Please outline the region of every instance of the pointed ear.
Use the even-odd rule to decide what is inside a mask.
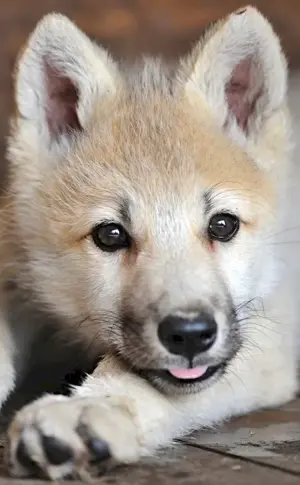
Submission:
[[[285,100],[287,85],[287,71],[286,62],[281,50],[279,41],[268,21],[254,7],[247,7],[232,14],[222,21],[213,26],[196,47],[188,59],[184,61],[181,79],[184,75],[186,91],[195,90],[202,94],[214,113],[216,119],[221,126],[234,137],[244,141],[255,135],[267,118],[282,105]]]
[[[42,19],[31,36],[17,63],[16,70],[15,94],[17,111],[20,119],[28,121],[35,127],[39,137],[50,146],[53,142],[60,143],[62,138],[69,140],[73,134],[85,129],[92,112],[92,108],[96,98],[114,92],[116,88],[117,70],[105,51],[91,42],[70,20],[59,14],[50,14]]]

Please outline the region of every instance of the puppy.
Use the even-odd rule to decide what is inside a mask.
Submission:
[[[88,471],[89,455],[124,463],[134,462],[189,432],[262,407],[277,406],[293,398],[297,388],[297,313],[291,275],[284,268],[280,246],[273,243],[285,220],[290,154],[290,122],[286,105],[287,69],[279,41],[267,20],[252,6],[233,13],[213,26],[175,69],[156,59],[144,59],[132,66],[120,65],[61,14],[50,14],[41,20],[20,55],[15,74],[15,111],[8,148],[10,175],[2,221],[1,255],[3,280],[15,279],[19,291],[31,295],[37,305],[59,320],[66,331],[76,328],[79,340],[93,343],[100,363],[69,396],[46,395],[19,411],[9,429],[9,455],[12,474],[23,477],[35,467],[54,480]],[[13,357],[16,347],[4,293],[2,291],[1,360],[1,401],[13,390],[16,374]]]

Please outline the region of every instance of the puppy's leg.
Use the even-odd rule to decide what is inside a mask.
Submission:
[[[261,367],[252,365],[252,361],[243,360],[235,362],[225,378],[197,394],[181,396],[167,396],[154,389],[149,383],[121,367],[118,361],[113,358],[106,358],[98,367],[93,375],[88,377],[81,387],[76,388],[72,398],[48,395],[21,410],[17,415],[9,430],[9,451],[11,471],[14,475],[22,476],[39,468],[50,478],[58,479],[70,474],[81,475],[87,468],[92,456],[100,461],[111,457],[119,462],[127,463],[136,461],[142,456],[151,455],[158,447],[169,445],[173,440],[195,429],[214,424],[235,414],[245,413],[262,405],[277,404],[292,397],[294,390],[293,384],[280,396],[270,399],[266,389],[272,389],[272,373]]]
[[[14,346],[12,338],[6,322],[0,312],[0,409],[3,404],[14,387],[15,383],[15,371],[13,362]]]

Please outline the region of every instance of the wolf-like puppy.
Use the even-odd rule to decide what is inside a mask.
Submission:
[[[281,266],[280,246],[271,243],[284,222],[287,179],[290,156],[290,123],[286,106],[287,68],[278,39],[267,20],[252,6],[233,13],[213,26],[186,57],[171,68],[157,59],[145,59],[133,66],[118,65],[65,17],[54,13],[41,20],[20,55],[15,74],[15,112],[8,149],[10,176],[2,227],[1,259],[6,272],[12,272],[20,291],[30,291],[45,309],[73,331],[77,321],[80,340],[96,340],[100,364],[69,397],[46,395],[18,412],[9,430],[9,452],[11,473],[21,476],[31,472],[33,464],[53,480],[88,469],[90,454],[124,463],[133,462],[193,430],[266,406],[277,406],[294,397],[297,388],[296,313],[290,279]],[[14,386],[15,374],[12,356],[15,348],[2,293],[1,360],[1,396],[2,402]]]

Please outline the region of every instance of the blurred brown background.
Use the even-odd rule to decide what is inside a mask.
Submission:
[[[0,149],[3,153],[4,137],[7,132],[7,119],[11,104],[11,73],[16,53],[40,17],[46,13],[54,10],[67,14],[84,30],[110,48],[111,52],[119,56],[133,57],[142,52],[158,54],[162,53],[168,56],[176,56],[186,51],[192,42],[198,38],[202,30],[208,23],[229,12],[243,6],[246,2],[238,0],[1,0],[0,13],[0,30],[1,34],[0,53],[0,105],[1,109],[0,126]],[[259,0],[254,4],[269,17],[282,38],[291,66],[296,67],[300,62],[300,0]]]

